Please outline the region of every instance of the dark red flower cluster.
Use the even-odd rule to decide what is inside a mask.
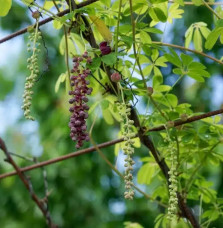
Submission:
[[[83,141],[89,141],[89,136],[87,132],[86,119],[88,118],[88,114],[89,106],[85,103],[89,101],[86,95],[90,95],[93,89],[88,87],[88,86],[90,82],[86,79],[91,72],[90,70],[86,68],[86,63],[91,63],[92,61],[91,57],[90,57],[86,51],[82,56],[78,57],[75,56],[73,59],[73,68],[71,71],[73,74],[70,79],[71,81],[71,86],[72,90],[70,92],[69,90],[69,95],[72,95],[72,97],[69,101],[69,103],[74,105],[68,110],[72,113],[69,124],[69,126],[71,130],[70,136],[73,141],[77,141],[76,147],[77,149],[81,147],[83,145]]]
[[[102,55],[106,55],[110,53],[111,53],[111,48],[108,44],[108,42],[104,41],[105,42],[101,42],[99,45],[100,50],[102,54]]]

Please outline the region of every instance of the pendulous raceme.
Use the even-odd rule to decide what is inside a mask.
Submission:
[[[87,80],[88,75],[92,72],[87,68],[86,67],[86,63],[91,64],[92,60],[90,56],[89,57],[87,52],[83,52],[85,53],[80,57],[76,56],[73,59],[73,68],[70,72],[74,74],[70,77],[71,87],[71,89],[68,94],[72,96],[72,98],[68,101],[72,105],[69,110],[71,114],[69,125],[70,129],[70,136],[73,141],[77,142],[76,147],[78,149],[83,145],[83,141],[89,141],[89,136],[87,132],[86,119],[88,118],[88,114],[89,106],[86,104],[88,101],[87,95],[90,95],[93,89],[88,87],[89,83],[91,82]]]

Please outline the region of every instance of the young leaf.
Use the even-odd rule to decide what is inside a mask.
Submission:
[[[12,4],[12,0],[0,0],[0,7],[1,5],[0,10],[0,17],[3,17],[7,15],[10,9]]]
[[[144,44],[148,44],[152,42],[150,35],[146,32],[142,31],[140,31],[140,38],[142,43]]]
[[[201,28],[200,26],[200,30],[204,38],[207,39],[207,38],[211,31],[206,27],[202,26]]]
[[[185,35],[185,47],[188,48],[191,42],[193,34],[193,28],[191,25],[186,32]]]
[[[167,18],[163,11],[159,8],[158,7],[154,7],[154,11],[159,21],[164,22],[166,22]]]
[[[66,73],[62,73],[58,78],[55,85],[55,93],[57,93],[59,89],[61,82],[62,84],[65,80],[67,75]]]
[[[102,56],[101,60],[107,65],[111,65],[115,64],[116,60],[117,62],[117,57],[115,53],[113,52],[107,55]]]
[[[180,9],[179,8],[179,4],[175,3],[171,5],[168,11],[168,22],[171,23],[172,23],[174,18],[182,18],[182,15],[180,15],[184,13],[184,10]]]
[[[212,49],[212,48],[217,41],[218,37],[222,34],[223,34],[223,27],[216,27],[208,36],[205,44],[205,48],[209,50]]]
[[[202,38],[198,28],[196,28],[194,32],[194,36],[193,39],[195,50],[200,51],[202,51]]]
[[[137,174],[137,182],[140,184],[145,184],[149,185],[151,182],[153,176],[155,172],[156,165],[157,164],[149,162],[151,163],[144,164],[139,170]]]
[[[89,16],[91,20],[95,25],[97,28],[97,29],[104,39],[104,40],[109,42],[112,41],[112,34],[108,28],[105,24],[103,20],[102,20],[96,16],[92,15],[93,16]]]
[[[176,107],[178,103],[178,98],[173,94],[167,94],[166,97],[169,103],[172,107]]]
[[[202,0],[192,0],[193,3],[197,6],[203,5],[201,4],[203,3]]]
[[[188,66],[193,60],[194,59],[190,56],[183,53],[181,53],[181,56],[180,56],[182,60],[184,66]]]

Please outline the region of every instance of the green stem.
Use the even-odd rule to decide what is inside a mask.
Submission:
[[[142,77],[145,88],[147,88],[146,81],[143,73],[142,70],[139,60],[138,55],[137,57],[136,47],[135,32],[135,23],[133,13],[132,0],[129,0],[130,5],[131,17],[132,28],[133,42],[133,48],[134,54],[137,64],[139,68],[140,73]]]
[[[103,153],[98,147],[96,143],[94,141],[92,137],[90,137],[90,140],[92,144],[95,148],[96,150],[104,161],[105,161],[112,170],[124,180],[124,177],[121,172],[118,171],[106,157]],[[146,198],[152,200],[156,202],[161,206],[165,208],[167,208],[167,205],[164,204],[159,201],[156,200],[151,197],[151,196],[144,192],[132,183],[132,187],[139,192]]]
[[[209,6],[205,0],[202,0],[203,4],[215,15],[218,19],[221,19],[221,17]]]
[[[185,190],[187,193],[190,189],[192,185],[193,181],[196,177],[195,173],[196,174],[199,170],[201,167],[202,169],[203,164],[207,158],[210,152],[212,152],[213,149],[219,144],[221,143],[219,142],[216,143],[216,144],[212,146],[212,148],[208,151],[200,162],[200,163],[194,170],[190,177],[190,179],[189,179],[185,188]]]
[[[119,30],[120,20],[121,10],[122,4],[122,0],[120,0],[119,7],[118,16],[117,27],[116,32],[115,47],[115,51],[117,57],[118,51],[118,40]],[[116,63],[116,68],[118,68],[118,60]]]

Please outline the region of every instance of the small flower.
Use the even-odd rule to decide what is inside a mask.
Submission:
[[[72,90],[68,92],[72,97],[73,98],[69,99],[69,103],[73,105],[69,110],[71,114],[69,125],[71,131],[70,136],[73,141],[77,141],[76,148],[78,149],[83,145],[83,141],[89,141],[89,137],[87,132],[86,119],[88,118],[88,114],[89,106],[85,103],[89,101],[86,95],[90,95],[93,89],[88,87],[88,86],[90,82],[86,79],[91,72],[89,69],[85,69],[86,65],[86,63],[91,63],[91,58],[86,51],[81,57],[74,56],[73,60],[73,68],[70,72],[74,74],[70,77],[71,82],[71,86]]]
[[[24,111],[24,115],[26,119],[33,120],[34,120],[34,117],[29,113],[31,112],[30,110],[32,102],[32,97],[33,93],[32,89],[38,76],[39,71],[38,66],[38,53],[40,44],[39,41],[41,38],[41,33],[39,32],[38,31],[37,27],[34,31],[34,29],[30,29],[29,42],[27,45],[27,49],[29,53],[30,52],[32,51],[32,55],[31,57],[27,59],[27,67],[30,71],[30,75],[26,78],[25,88],[23,96],[23,106],[21,107]]]
[[[105,42],[102,42],[99,44],[99,48],[101,52],[102,55],[106,55],[110,53],[111,53],[111,48],[108,44],[108,42],[104,41]]]
[[[117,72],[116,72],[112,74],[111,77],[111,81],[116,82],[116,83],[120,81],[121,79],[121,75]]]
[[[123,118],[124,120],[124,124],[123,133],[125,141],[123,149],[125,156],[126,154],[125,162],[124,167],[125,165],[125,177],[124,175],[125,182],[125,186],[126,190],[124,194],[124,197],[127,199],[133,199],[134,195],[134,191],[132,187],[133,183],[133,174],[132,176],[133,167],[132,167],[135,163],[132,158],[132,154],[134,153],[133,142],[133,140],[131,140],[131,137],[135,135],[133,132],[133,127],[134,121],[130,120],[129,118],[131,110],[129,107],[130,107],[130,104],[121,103],[117,103],[118,107],[119,113]]]

